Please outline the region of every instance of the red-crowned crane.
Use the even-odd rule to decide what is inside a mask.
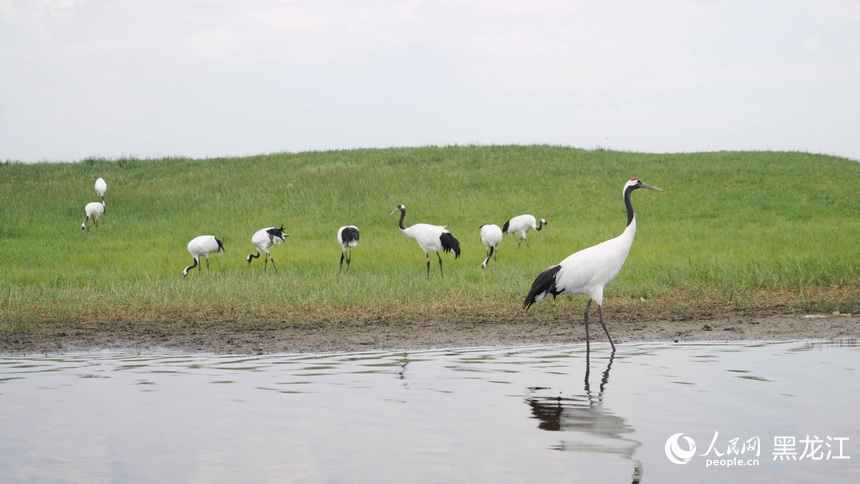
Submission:
[[[269,227],[258,230],[252,237],[251,242],[257,249],[256,254],[249,254],[246,259],[249,267],[253,259],[260,257],[260,251],[265,252],[264,265],[264,271],[267,270],[267,264],[270,259],[277,273],[277,269],[274,260],[269,251],[272,246],[283,242],[288,235],[284,233],[284,228],[282,224],[280,228]]]
[[[89,231],[89,227],[87,226],[87,222],[92,218],[94,226],[97,228],[98,226],[98,220],[105,212],[105,206],[103,201],[101,202],[92,202],[88,203],[85,207],[86,218],[81,227],[82,230]]]
[[[503,233],[508,234],[512,234],[516,233],[520,235],[520,239],[518,242],[518,249],[523,241],[525,241],[528,248],[530,248],[527,238],[527,232],[533,229],[539,232],[545,225],[548,229],[548,221],[545,219],[541,219],[539,225],[534,216],[527,214],[523,214],[512,218],[505,223],[502,229]]]
[[[95,179],[94,187],[96,192],[100,197],[101,200],[104,201],[104,196],[107,189],[107,185],[104,179],[100,177],[94,177]]]
[[[657,191],[661,190],[633,178],[624,185],[623,198],[627,211],[627,226],[621,235],[591,247],[579,251],[571,255],[558,264],[547,269],[535,279],[523,305],[526,310],[534,303],[540,301],[548,296],[584,294],[588,296],[584,317],[586,336],[587,352],[590,348],[588,327],[590,306],[593,300],[597,303],[600,324],[603,327],[614,353],[615,347],[609,333],[602,312],[603,288],[614,279],[621,269],[627,257],[635,237],[636,223],[633,207],[631,203],[631,195],[634,190],[644,188]]]
[[[224,248],[222,241],[211,235],[203,235],[195,238],[190,241],[187,246],[188,251],[193,259],[193,264],[186,267],[183,271],[183,276],[187,275],[188,271],[197,266],[200,271],[199,260],[200,255],[205,257],[207,270],[209,270],[209,263],[208,254],[214,252],[218,254],[223,254]]]
[[[503,239],[503,234],[502,230],[498,225],[492,224],[485,224],[480,227],[480,237],[483,244],[488,250],[487,256],[481,265],[482,270],[487,266],[491,257],[496,260],[495,256],[498,248]]]
[[[430,252],[435,252],[439,261],[440,270],[440,274],[444,277],[442,266],[442,261],[439,251],[449,252],[453,251],[455,255],[455,259],[460,256],[460,246],[458,240],[447,230],[445,226],[438,226],[422,223],[418,223],[407,228],[402,224],[406,215],[406,207],[400,203],[390,215],[400,211],[399,228],[405,235],[415,240],[425,253],[428,279],[430,272]]]
[[[340,269],[342,269],[344,258],[347,263],[347,271],[349,271],[352,253],[353,248],[357,246],[359,242],[359,229],[355,226],[350,225],[348,226],[343,226],[338,229],[337,236],[338,243],[341,245],[342,253],[340,260]],[[349,250],[349,254],[347,256],[347,250]]]

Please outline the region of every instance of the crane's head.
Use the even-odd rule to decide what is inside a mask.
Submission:
[[[405,212],[406,210],[406,209],[405,205],[401,204],[400,204],[395,208],[396,209],[389,214],[392,215],[397,212],[399,211],[401,212]]]
[[[549,228],[548,227],[548,220],[546,219],[541,219],[540,222],[541,226]]]
[[[660,192],[662,190],[656,187],[647,184],[636,178],[631,178],[625,185],[623,190],[623,194],[627,193],[628,189],[633,190],[643,188],[653,190]]]

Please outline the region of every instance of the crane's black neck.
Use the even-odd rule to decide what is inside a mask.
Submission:
[[[399,227],[401,230],[405,230],[404,224],[403,224],[406,214],[406,210],[404,209],[400,211],[402,212],[401,213],[399,221]]]
[[[633,191],[638,187],[635,186],[630,186],[625,190],[624,195],[624,200],[627,211],[627,220],[628,218],[627,225],[629,226],[632,222],[634,218],[634,210],[631,201],[631,195]]]

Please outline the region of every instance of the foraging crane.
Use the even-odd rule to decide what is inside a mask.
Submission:
[[[94,226],[97,228],[98,226],[98,220],[105,212],[105,206],[103,201],[101,202],[92,202],[88,203],[85,207],[86,217],[84,222],[81,227],[82,230],[89,231],[89,227],[87,226],[87,222],[92,218]]]
[[[422,223],[416,224],[407,228],[402,224],[406,215],[406,207],[400,203],[391,214],[400,211],[399,228],[405,235],[415,240],[425,253],[426,255],[427,274],[429,279],[430,269],[430,252],[435,252],[439,261],[440,269],[440,274],[444,277],[442,266],[442,261],[439,251],[449,252],[453,251],[455,255],[455,259],[460,256],[460,246],[458,240],[447,230],[445,226],[438,226]]]
[[[270,259],[277,273],[277,268],[269,251],[272,246],[283,242],[288,235],[284,233],[284,228],[282,224],[280,228],[270,227],[261,229],[254,234],[251,239],[252,243],[257,249],[256,254],[249,254],[246,259],[250,268],[252,259],[259,258],[261,249],[266,254],[264,261],[264,271],[267,270],[267,264]]]
[[[348,272],[349,270],[353,248],[357,246],[359,242],[359,229],[355,226],[350,225],[340,227],[337,233],[337,239],[342,249],[342,255],[340,259],[340,269],[342,269],[344,259],[346,259]],[[349,254],[347,257],[347,249],[349,249]]]
[[[195,238],[190,241],[187,246],[188,251],[193,259],[193,264],[186,267],[183,271],[183,276],[186,276],[189,270],[197,266],[200,272],[199,259],[200,256],[205,257],[207,270],[209,270],[209,261],[208,257],[209,253],[214,252],[218,254],[223,254],[224,248],[222,241],[211,235],[203,235]]]
[[[495,255],[498,247],[503,239],[503,233],[501,228],[494,224],[485,224],[480,227],[480,237],[483,244],[488,250],[487,256],[480,267],[483,269],[488,265],[491,255],[495,261],[496,259]]]
[[[511,234],[516,233],[520,235],[520,239],[518,242],[518,249],[523,241],[525,241],[528,248],[530,248],[527,239],[527,232],[533,229],[539,232],[545,225],[548,229],[548,221],[545,219],[541,219],[539,226],[534,216],[526,214],[514,217],[506,222],[505,223],[502,229],[505,234]]]
[[[103,203],[105,193],[107,189],[106,183],[104,179],[99,177],[94,177],[95,179],[94,187],[96,192],[100,197]]]
[[[590,349],[588,326],[590,305],[594,300],[597,304],[600,324],[603,327],[614,353],[615,347],[609,334],[602,312],[603,293],[604,287],[614,279],[621,269],[628,255],[635,236],[636,222],[630,196],[634,190],[644,188],[658,191],[662,190],[632,178],[623,187],[623,198],[627,211],[627,226],[621,235],[591,247],[579,251],[571,255],[558,264],[547,269],[536,278],[523,304],[526,310],[534,303],[540,301],[549,295],[556,296],[560,294],[586,294],[588,299],[584,315],[587,351]]]

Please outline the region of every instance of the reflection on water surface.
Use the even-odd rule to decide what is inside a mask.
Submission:
[[[667,344],[627,344],[614,355],[598,344],[589,356],[581,346],[482,348],[331,354],[235,356],[99,352],[46,357],[0,357],[0,481],[356,481],[376,481],[615,482],[723,482],[729,478],[775,482],[798,480],[857,482],[860,476],[853,462],[860,458],[860,422],[852,415],[859,394],[857,340],[830,342],[778,342]],[[774,437],[795,435],[799,443],[807,434],[841,439],[843,459],[775,460]],[[761,443],[757,465],[745,467],[706,466],[706,461],[731,448],[732,439],[742,442],[756,437]],[[697,444],[696,454],[685,464],[673,464],[667,457],[667,438],[681,432]]]

